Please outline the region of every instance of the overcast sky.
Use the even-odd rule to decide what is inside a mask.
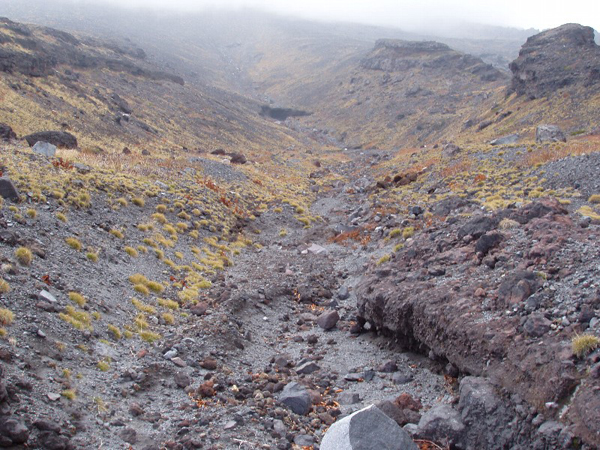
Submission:
[[[198,0],[99,0],[113,3],[120,6],[132,6],[159,7],[171,9],[197,10],[209,7],[253,7],[274,12],[319,19],[348,21],[408,28],[412,27],[417,28],[426,23],[442,23],[451,19],[479,23],[526,28],[546,29],[570,22],[575,22],[590,26],[600,31],[600,0],[438,0]]]

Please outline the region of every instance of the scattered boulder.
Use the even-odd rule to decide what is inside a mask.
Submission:
[[[13,140],[18,138],[10,126],[6,125],[7,124],[0,123],[0,140],[8,141]]]
[[[191,378],[186,373],[182,372],[177,372],[174,377],[174,380],[178,387],[183,389],[187,387],[191,384]]]
[[[490,217],[486,216],[479,216],[474,218],[469,221],[458,230],[458,238],[462,239],[466,236],[470,235],[474,239],[478,239],[486,233],[491,230],[496,226],[496,221]]]
[[[73,149],[77,148],[78,144],[76,137],[70,133],[63,131],[45,131],[43,132],[33,133],[24,138],[32,148],[37,142],[41,141],[49,143],[59,148]]]
[[[124,441],[130,444],[135,444],[137,441],[137,434],[136,430],[130,427],[126,427],[121,431],[120,435],[123,440]]]
[[[421,416],[418,412],[411,409],[399,407],[396,403],[389,400],[384,400],[376,403],[375,405],[385,414],[390,418],[396,422],[399,426],[403,426],[409,423],[415,424],[419,422]]]
[[[393,420],[387,416],[375,406],[371,405],[336,422],[328,429],[321,443],[320,450],[369,450],[373,449],[384,450],[417,450],[418,448],[408,433],[404,430]]]
[[[338,402],[342,405],[352,405],[360,402],[360,394],[358,393],[345,391],[345,392],[340,393],[338,396]]]
[[[217,369],[217,362],[214,358],[206,357],[201,363],[200,361],[200,366],[205,369],[211,371],[213,371]]]
[[[528,223],[534,219],[542,217],[548,214],[566,215],[569,212],[554,198],[547,198],[542,200],[531,203],[511,213],[509,217],[521,224],[525,224]]]
[[[536,143],[559,142],[565,142],[567,141],[566,137],[562,131],[558,126],[552,125],[539,125],[536,130]]]
[[[532,313],[525,322],[523,326],[524,331],[530,336],[535,337],[540,337],[550,331],[552,322],[546,318],[543,314],[539,313]]]
[[[56,146],[47,142],[42,141],[38,141],[33,145],[32,150],[33,152],[50,158],[55,156],[57,148]]]
[[[324,311],[317,319],[317,325],[326,331],[331,329],[335,327],[340,318],[337,311]]]
[[[434,215],[439,216],[446,216],[455,211],[459,209],[470,205],[472,203],[468,200],[457,196],[450,196],[434,205],[431,210]]]
[[[444,144],[442,151],[442,156],[446,158],[450,158],[455,156],[459,154],[462,150],[459,146],[453,143],[449,143],[445,145]]]
[[[127,147],[124,147],[122,151],[123,154],[126,155],[130,155],[132,154],[131,150]]]
[[[212,155],[223,156],[227,155],[226,154],[225,150],[220,148],[211,152]]]
[[[242,165],[246,163],[247,159],[243,154],[239,153],[232,153],[230,156],[230,160],[231,164],[238,164]]]
[[[498,292],[498,298],[501,307],[505,307],[518,304],[524,301],[532,295],[539,288],[539,280],[535,273],[528,271],[517,271],[517,272],[507,276],[500,286]]]
[[[465,430],[465,426],[462,420],[459,412],[454,409],[449,405],[444,404],[435,407],[424,413],[419,421],[417,434],[422,438],[429,439],[433,441],[446,442],[450,444],[455,444],[461,441]]]
[[[19,193],[18,191],[10,179],[5,177],[0,177],[0,194],[4,199],[8,199],[14,201],[19,201]]]
[[[391,360],[388,360],[380,365],[378,368],[379,373],[380,372],[387,373],[393,373],[398,371],[398,367],[395,361]]]
[[[475,251],[482,256],[484,256],[488,254],[490,250],[496,247],[503,241],[504,237],[501,233],[493,232],[484,234],[480,237],[475,246]]]
[[[279,396],[278,401],[292,410],[295,414],[306,415],[310,411],[311,405],[311,398],[307,389],[303,386],[296,382],[291,382],[285,386]]]
[[[348,286],[343,285],[345,286],[341,286],[338,291],[337,294],[338,299],[343,300],[345,300],[349,298],[350,297],[350,293],[348,287]]]
[[[517,143],[521,137],[517,134],[512,134],[510,135],[509,135],[494,139],[490,141],[490,145],[494,146],[511,145]]]
[[[296,373],[301,374],[310,374],[321,369],[320,368],[316,363],[310,361],[301,365],[296,368]]]

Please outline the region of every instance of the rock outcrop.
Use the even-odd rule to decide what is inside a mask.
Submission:
[[[587,27],[576,24],[566,24],[556,28],[545,31],[529,38],[523,46],[517,59],[510,64],[510,68],[513,74],[510,90],[515,92],[519,95],[526,95],[532,98],[539,98],[553,95],[559,89],[576,86],[588,87],[600,83],[600,47],[594,42],[594,31],[591,27]]]
[[[494,81],[502,78],[502,73],[491,65],[484,63],[481,59],[471,55],[461,53],[452,49],[446,45],[438,42],[430,41],[417,42],[387,39],[383,39],[376,42],[375,48],[362,62],[363,68],[388,72],[401,72],[417,68],[433,71],[443,70],[447,71],[452,70],[470,73],[487,82]]]

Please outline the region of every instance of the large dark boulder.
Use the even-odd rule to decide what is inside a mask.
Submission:
[[[18,191],[10,179],[5,177],[0,177],[0,195],[2,198],[9,199],[13,201],[19,200],[19,193]]]
[[[17,138],[16,134],[14,132],[11,127],[5,124],[1,123],[0,124],[0,140],[9,141]]]
[[[594,42],[594,31],[591,27],[587,27],[576,24],[566,24],[557,28],[551,29],[530,37],[522,47],[518,58],[509,65],[513,75],[510,89],[520,95],[526,95],[532,98],[538,98],[554,95],[559,89],[574,86],[588,86],[600,84],[600,47]]]
[[[31,147],[35,145],[39,141],[47,142],[54,145],[59,148],[73,149],[78,147],[78,143],[76,137],[68,132],[60,131],[44,131],[31,134],[24,138]]]

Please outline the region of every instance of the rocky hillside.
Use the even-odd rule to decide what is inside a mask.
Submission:
[[[412,42],[389,40],[383,40],[376,43],[375,47],[361,62],[334,90],[323,92],[314,115],[303,121],[320,128],[323,132],[332,134],[347,146],[357,148],[388,148],[402,145],[433,142],[458,133],[463,123],[472,112],[491,107],[490,94],[499,90],[507,79],[506,75],[475,57],[459,53],[442,44],[434,42]]]
[[[125,146],[135,152],[150,151],[167,153],[184,149],[191,151],[210,151],[220,148],[230,151],[244,147],[248,149],[271,147],[275,143],[291,146],[300,144],[290,131],[259,118],[260,105],[239,96],[213,88],[187,84],[181,76],[147,61],[145,51],[124,41],[118,45],[84,36],[80,37],[54,29],[21,24],[4,19],[0,23],[0,70],[3,75],[0,85],[0,94],[3,100],[0,106],[0,122],[9,124],[20,137],[46,129],[64,129],[81,136],[81,147],[93,152],[121,152]]]
[[[264,104],[178,74],[129,42],[117,45],[81,35],[3,20],[1,24],[0,139],[0,448],[61,450],[85,448],[136,449],[348,449],[363,444],[379,448],[439,449],[522,448],[594,449],[600,446],[600,316],[597,236],[600,231],[599,84],[588,82],[583,68],[554,94],[533,98],[529,93],[557,82],[553,72],[536,69],[537,77],[521,77],[523,70],[594,53],[585,28],[568,25],[531,38],[512,68],[521,90],[510,92],[510,76],[476,58],[439,43],[382,39],[360,56],[350,48],[333,63],[341,72],[305,92],[316,108]],[[285,81],[266,80],[270,90],[302,85],[302,73],[289,73]],[[522,57],[532,45],[539,58],[525,63]],[[293,57],[297,49],[286,55],[265,55],[264,62]],[[257,76],[249,69],[239,81]]]

